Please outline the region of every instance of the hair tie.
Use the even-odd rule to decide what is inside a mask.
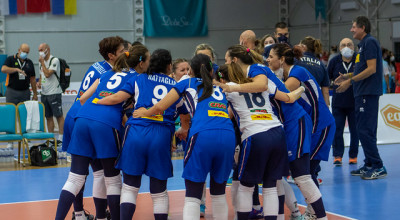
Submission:
[[[250,50],[249,47],[248,49],[247,47],[246,50],[249,54]]]
[[[213,68],[213,64],[210,60],[210,64],[211,70]]]
[[[143,61],[142,60],[142,56],[139,57],[139,62]]]
[[[223,74],[219,71],[217,73],[220,78],[223,78]]]
[[[124,52],[127,58],[128,57],[129,57],[130,54],[129,51],[125,51],[127,52]]]

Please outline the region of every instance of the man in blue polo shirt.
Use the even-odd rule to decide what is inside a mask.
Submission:
[[[334,82],[339,85],[336,91],[340,93],[346,91],[352,84],[355,98],[356,124],[358,133],[365,155],[364,166],[356,170],[351,171],[351,175],[360,176],[364,179],[376,179],[385,177],[387,173],[379,154],[377,146],[377,131],[379,104],[379,98],[382,94],[382,80],[383,78],[382,55],[379,42],[369,34],[371,29],[371,24],[367,17],[363,16],[358,16],[353,22],[351,30],[354,39],[360,40],[360,43],[358,44],[359,52],[356,57],[355,64],[354,74],[344,74],[338,77]]]

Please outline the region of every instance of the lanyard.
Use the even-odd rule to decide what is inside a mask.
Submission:
[[[21,64],[19,58],[17,58],[17,62],[18,61],[20,67],[21,67],[21,71],[23,69],[26,63],[26,61],[24,61],[22,65]]]
[[[343,66],[346,71],[346,73],[349,73],[349,71],[352,65],[352,63],[350,63],[350,64],[347,68],[344,61],[343,63],[342,61]]]

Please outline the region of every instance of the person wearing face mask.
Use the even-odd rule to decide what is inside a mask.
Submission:
[[[32,100],[37,100],[37,94],[35,74],[34,66],[32,61],[27,57],[29,53],[30,49],[29,45],[25,43],[21,44],[17,54],[7,57],[0,71],[7,74],[6,84],[7,88],[6,93],[6,102],[11,103],[17,104],[25,101],[30,100],[31,92],[30,94],[29,86],[31,85],[33,93]]]
[[[63,136],[64,118],[62,108],[62,90],[59,82],[55,74],[60,74],[60,63],[58,58],[54,57],[50,54],[50,48],[47,43],[40,44],[38,49],[39,53],[39,66],[40,78],[38,84],[38,88],[42,88],[41,95],[41,101],[45,107],[45,116],[46,118],[48,131],[52,133],[54,132],[54,124],[53,117],[56,117],[59,129],[59,133],[58,138],[61,143]]]
[[[355,117],[354,100],[353,89],[351,88],[343,93],[337,93],[336,91],[337,85],[333,85],[332,106],[332,113],[335,119],[336,125],[336,130],[333,145],[334,164],[338,166],[342,164],[342,158],[344,154],[344,144],[343,135],[346,119],[347,118],[350,134],[349,164],[357,164],[357,160],[359,141],[356,126]],[[340,42],[339,46],[340,54],[332,58],[328,64],[328,68],[327,68],[330,80],[334,80],[341,74],[353,73],[355,64],[356,55],[354,51],[354,44],[352,40],[348,38],[343,38]]]
[[[275,37],[278,41],[278,43],[283,43],[288,44],[291,48],[292,46],[289,40],[290,35],[289,34],[289,30],[287,24],[284,22],[278,22],[275,26]]]

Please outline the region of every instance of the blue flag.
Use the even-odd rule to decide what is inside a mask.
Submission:
[[[206,5],[206,0],[144,0],[144,35],[150,37],[185,37],[206,36],[208,33],[208,29]]]

